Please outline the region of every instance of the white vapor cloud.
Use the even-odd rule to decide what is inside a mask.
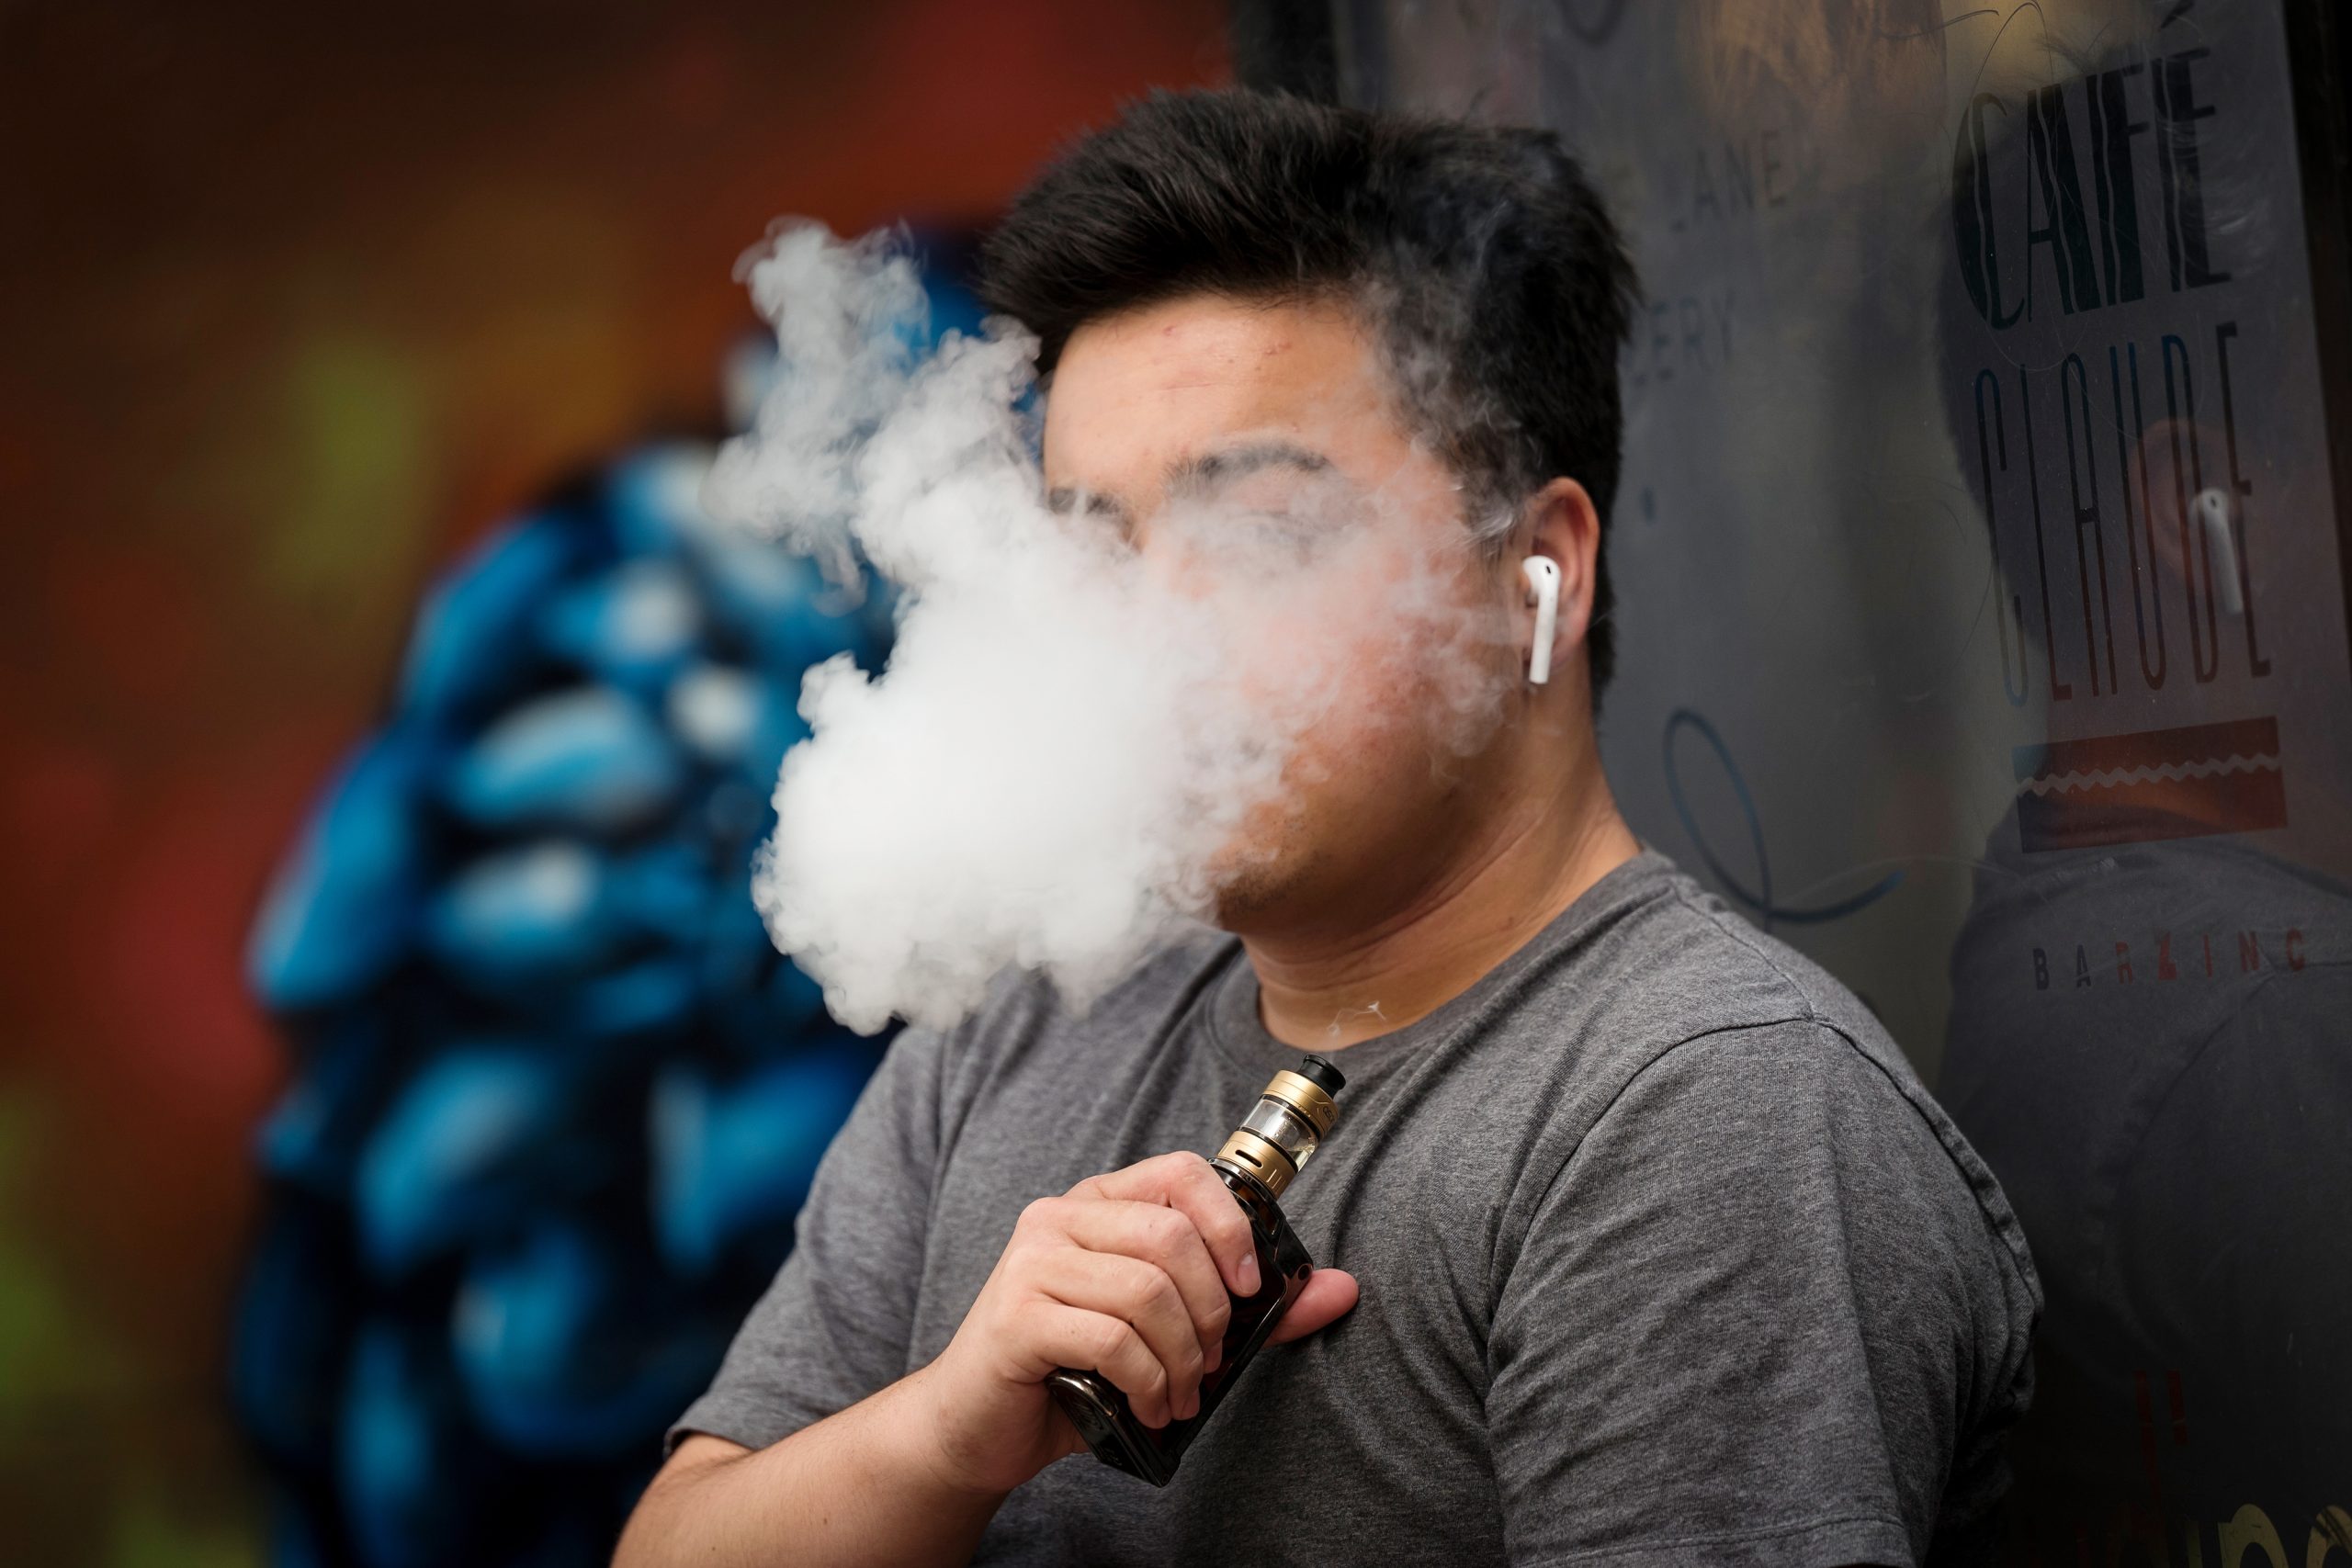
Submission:
[[[1024,400],[1034,380],[1035,340],[1000,318],[979,338],[951,334],[928,359],[917,354],[925,301],[913,264],[888,234],[845,243],[811,222],[780,222],[744,262],[754,303],[775,327],[783,363],[752,429],[724,446],[704,489],[709,511],[811,552],[844,579],[860,554],[902,587],[898,637],[885,672],[869,675],[842,655],[808,672],[800,703],[813,735],[786,756],[775,791],[778,824],[755,869],[753,894],[775,942],[821,984],[835,1017],[869,1033],[897,1016],[944,1028],[976,1008],[993,976],[1012,964],[1046,970],[1073,1006],[1083,1008],[1157,942],[1211,912],[1221,855],[1251,816],[1279,799],[1300,736],[1348,694],[1349,658],[1310,629],[1359,609],[1341,601],[1379,547],[1379,523],[1362,496],[1271,514],[1173,502],[1152,518],[1153,547],[1136,551],[1103,520],[1046,508]],[[1390,581],[1377,613],[1394,618],[1397,640],[1434,648],[1438,595]],[[1444,699],[1472,717],[1492,709],[1484,682],[1454,671]]]

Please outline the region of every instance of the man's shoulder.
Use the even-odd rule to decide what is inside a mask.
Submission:
[[[1793,945],[1759,927],[1665,856],[1650,852],[1620,907],[1589,942],[1565,943],[1531,977],[1513,1045],[1546,1063],[1553,1078],[1552,1114],[1578,1144],[1604,1117],[1638,1107],[1645,1116],[1716,1118],[1712,1136],[1730,1135],[1717,1115],[1725,1106],[1781,1107],[1781,1117],[1744,1117],[1739,1124],[1759,1134],[1807,1124],[1828,1140],[1897,1136],[1956,1172],[1999,1229],[2010,1222],[1993,1179],[1880,1021],[1857,993]]]
[[[1577,1015],[1584,1032],[1646,1058],[1697,1038],[1771,1032],[1785,1037],[1815,1034],[1907,1077],[1900,1051],[1860,996],[1806,954],[1757,925],[1665,856],[1652,852],[1635,898],[1594,942],[1563,950],[1537,978],[1548,994],[1547,1006]]]
[[[1793,945],[1759,928],[1679,868],[1668,868],[1634,913],[1613,963],[1580,977],[1599,1025],[1587,1033],[1612,1060],[1603,1115],[1663,1119],[1642,1134],[1673,1142],[1702,1134],[1713,1145],[1739,1137],[1808,1141],[1825,1156],[1867,1162],[1891,1179],[1898,1166],[1974,1210],[2022,1280],[2033,1280],[2021,1233],[1996,1179],[1922,1081],[1893,1037],[1860,996]]]

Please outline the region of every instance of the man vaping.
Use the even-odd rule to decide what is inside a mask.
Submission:
[[[1420,120],[1227,90],[1153,96],[1069,152],[1020,198],[986,249],[984,296],[1039,335],[1046,386],[1043,473],[1052,503],[1150,555],[1177,477],[1277,513],[1337,488],[1404,506],[1451,567],[1442,587],[1512,629],[1490,653],[1497,702],[1465,749],[1461,705],[1406,667],[1352,682],[1299,742],[1282,795],[1217,861],[1214,931],[1159,949],[1082,1015],[1034,976],[1008,975],[964,1024],[901,1033],[823,1161],[787,1260],[706,1395],[686,1411],[619,1547],[620,1564],[1351,1562],[1896,1564],[1983,1561],[2006,1478],[1997,1439],[2027,1404],[2039,1284],[2007,1200],[1867,1009],[1815,964],[1746,923],[1626,827],[1599,763],[1594,715],[1612,663],[1604,532],[1621,461],[1617,367],[1635,283],[1611,220],[1583,173],[1548,133]],[[1059,1368],[1099,1372],[1152,1427],[1191,1416],[1235,1298],[1261,1289],[1247,1216],[1202,1154],[1306,1050],[1345,1072],[1346,1117],[1281,1205],[1318,1268],[1164,1487],[1096,1462],[1046,1387]]]

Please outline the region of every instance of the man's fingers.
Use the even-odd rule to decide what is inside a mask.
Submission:
[[[1324,1326],[1345,1314],[1357,1303],[1360,1293],[1358,1283],[1351,1274],[1336,1269],[1316,1269],[1265,1343],[1272,1346],[1294,1340]]]
[[[1067,1247],[1040,1254],[1030,1278],[1035,1288],[1064,1305],[1117,1318],[1132,1325],[1163,1371],[1167,1404],[1178,1417],[1193,1415],[1206,1358],[1182,1295],[1170,1277],[1155,1265],[1126,1255]]]
[[[1070,1196],[1089,1196],[1162,1204],[1182,1212],[1193,1220],[1204,1239],[1227,1289],[1236,1295],[1253,1296],[1261,1287],[1254,1240],[1246,1213],[1204,1157],[1188,1151],[1148,1158],[1114,1172],[1084,1179],[1070,1190]]]
[[[1057,1221],[1067,1236],[1079,1247],[1099,1253],[1119,1253],[1137,1258],[1162,1269],[1177,1285],[1198,1337],[1204,1346],[1220,1341],[1230,1319],[1230,1302],[1218,1269],[1199,1229],[1186,1213],[1160,1205],[1126,1200],[1069,1202],[1057,1210]]]
[[[1046,1369],[1057,1367],[1098,1371],[1128,1396],[1129,1408],[1148,1427],[1162,1427],[1170,1421],[1169,1387],[1163,1364],[1127,1321],[1113,1315],[1076,1308],[1044,1296],[1032,1297],[1026,1310],[1033,1315],[1024,1339],[1034,1352],[1043,1355]]]

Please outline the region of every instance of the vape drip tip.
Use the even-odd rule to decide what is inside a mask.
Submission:
[[[1336,1122],[1339,1111],[1334,1097],[1346,1079],[1327,1058],[1309,1054],[1297,1069],[1276,1072],[1253,1110],[1220,1149],[1216,1158],[1254,1178],[1278,1199]]]

